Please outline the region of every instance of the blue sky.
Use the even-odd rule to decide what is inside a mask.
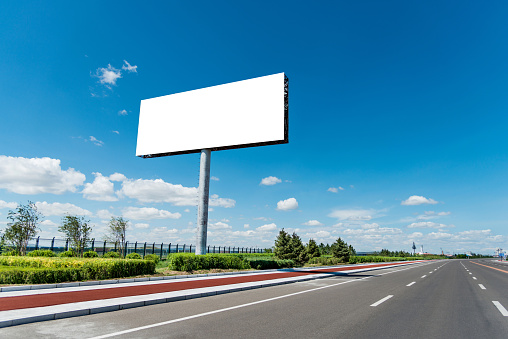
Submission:
[[[426,251],[451,253],[469,251],[488,253],[507,246],[508,129],[508,27],[506,23],[508,4],[496,0],[487,6],[471,1],[428,1],[421,3],[403,1],[239,2],[235,1],[85,2],[3,1],[0,6],[0,228],[6,227],[8,210],[31,199],[47,217],[41,227],[41,237],[61,236],[57,229],[65,213],[87,216],[95,226],[94,237],[102,239],[109,216],[123,216],[130,221],[129,240],[195,243],[196,214],[195,197],[199,171],[199,154],[150,159],[136,158],[135,153],[140,100],[281,72],[289,77],[289,144],[211,153],[212,197],[208,243],[215,245],[271,247],[279,229],[294,230],[306,241],[310,238],[330,244],[339,236],[362,252],[384,248],[410,250],[413,241]]]

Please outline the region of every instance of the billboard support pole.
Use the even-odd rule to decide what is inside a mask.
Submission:
[[[207,234],[208,213],[209,195],[210,169],[211,149],[201,149],[200,166],[198,197],[198,207],[197,230],[197,243],[195,253],[197,255],[201,255],[206,254]]]

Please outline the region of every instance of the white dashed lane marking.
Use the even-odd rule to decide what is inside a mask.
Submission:
[[[388,295],[388,296],[380,300],[375,303],[370,305],[370,306],[375,307],[389,299],[393,297],[393,295]]]
[[[478,284],[481,289],[485,290],[486,289],[482,284]]]
[[[407,287],[411,286],[417,282],[412,281],[414,282],[412,282],[405,286],[409,286]]]
[[[508,315],[508,311],[497,301],[492,301],[493,303],[498,309],[503,316],[507,317]]]
[[[420,278],[425,278],[427,276],[425,275],[424,275]]]

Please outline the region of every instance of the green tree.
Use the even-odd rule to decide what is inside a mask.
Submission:
[[[86,242],[90,240],[90,234],[93,227],[88,223],[91,221],[85,219],[84,217],[80,217],[67,215],[63,218],[61,227],[59,226],[58,230],[66,235],[66,237],[70,239],[71,248],[82,258],[84,250],[86,246]]]
[[[307,245],[307,251],[309,258],[310,259],[314,257],[320,257],[321,255],[320,249],[317,245],[315,240],[314,239],[310,239]]]
[[[292,259],[297,263],[301,265],[308,261],[308,254],[306,249],[302,242],[300,237],[294,232],[291,237],[290,242],[290,246],[292,249],[293,254],[293,258],[289,258]]]
[[[119,244],[119,250],[121,255],[124,256],[126,239],[126,231],[128,227],[128,220],[123,219],[123,217],[112,217],[108,225],[109,229],[109,233],[108,240],[112,241]]]
[[[21,255],[25,255],[28,241],[38,233],[39,229],[40,220],[44,218],[42,214],[38,212],[36,205],[32,202],[28,201],[27,205],[18,205],[15,210],[9,210],[7,218],[12,222],[8,222],[2,238],[5,243],[15,248]]]
[[[293,259],[293,250],[291,246],[291,236],[283,229],[279,230],[279,234],[275,240],[274,251],[275,256],[279,259]]]
[[[350,254],[348,244],[339,237],[331,247],[332,251],[332,255],[337,258],[342,262],[349,262]]]
[[[349,244],[349,252],[351,256],[356,256],[356,251],[351,244],[350,246]]]

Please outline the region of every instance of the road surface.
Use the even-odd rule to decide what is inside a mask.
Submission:
[[[444,260],[342,276],[331,274],[329,278],[220,295],[79,317],[22,325],[0,329],[0,337],[79,338],[318,338],[508,338],[508,264],[489,260]]]

